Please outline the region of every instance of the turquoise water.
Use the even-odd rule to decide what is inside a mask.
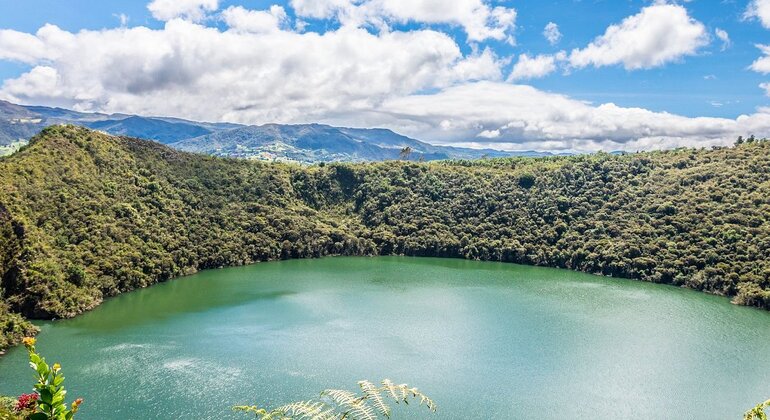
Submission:
[[[43,323],[37,347],[49,360],[62,362],[71,396],[85,399],[79,419],[209,419],[250,418],[230,411],[231,405],[258,403],[270,405],[314,397],[324,387],[355,389],[357,379],[390,379],[415,385],[435,400],[440,410],[434,415],[413,407],[400,418],[525,418],[738,419],[747,408],[770,397],[770,313],[732,305],[726,299],[666,286],[603,278],[563,270],[447,259],[380,257],[282,261],[204,272],[108,300],[97,309],[75,319]],[[0,360],[0,394],[16,395],[30,390],[32,378],[24,350],[16,348]]]

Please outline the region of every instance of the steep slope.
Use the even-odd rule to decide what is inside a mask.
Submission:
[[[20,319],[3,307],[30,317],[69,317],[96,306],[106,297],[203,269],[274,259],[345,255],[397,254],[495,260],[557,267],[681,286],[732,297],[736,303],[770,308],[770,142],[752,143],[729,149],[673,151],[616,156],[607,154],[539,159],[521,158],[428,163],[402,162],[301,166],[216,158],[180,152],[153,142],[109,136],[80,127],[49,127],[26,148],[0,161],[0,268],[3,292],[0,319]]]

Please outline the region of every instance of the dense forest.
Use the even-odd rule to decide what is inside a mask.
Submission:
[[[489,159],[476,161],[404,162],[302,166],[209,157],[180,152],[150,141],[110,136],[74,126],[49,127],[18,152],[0,160],[0,273],[2,280],[0,307],[0,349],[17,341],[34,328],[21,318],[69,318],[98,305],[104,298],[204,269],[277,259],[346,255],[394,254],[467,258],[567,268],[592,273],[676,285],[732,297],[735,303],[770,309],[770,141],[749,141],[734,147],[703,150],[686,149],[622,155],[598,154],[566,157]]]

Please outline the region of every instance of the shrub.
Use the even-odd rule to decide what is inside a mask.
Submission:
[[[61,366],[58,362],[49,367],[44,358],[37,353],[35,346],[35,339],[27,336],[22,340],[29,353],[30,366],[36,371],[37,382],[34,386],[36,393],[22,395],[19,399],[16,407],[17,411],[31,410],[32,414],[26,417],[29,420],[71,420],[77,412],[83,399],[78,398],[68,408],[65,402],[66,391],[63,385],[64,379],[61,370]]]

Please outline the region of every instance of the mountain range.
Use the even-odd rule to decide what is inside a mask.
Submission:
[[[251,125],[199,122],[167,117],[150,117],[122,114],[87,113],[52,107],[19,105],[0,100],[0,155],[10,153],[22,146],[33,136],[45,127],[60,124],[78,125],[111,134],[152,140],[180,150],[219,156],[264,160],[291,161],[305,163],[328,162],[382,161],[403,158],[411,160],[474,159],[489,157],[530,156],[550,156],[552,153],[535,151],[507,152],[490,149],[476,149],[434,145],[399,134],[387,129],[368,129],[337,127],[320,124],[303,124],[295,125],[277,124]]]

